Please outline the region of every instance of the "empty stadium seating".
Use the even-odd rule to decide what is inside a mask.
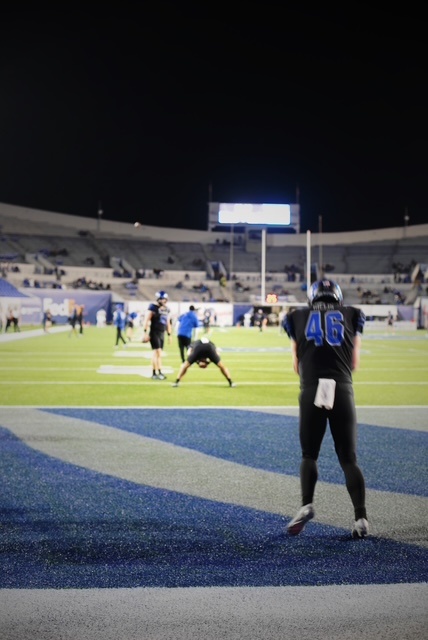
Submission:
[[[0,205],[0,258],[3,274],[15,286],[24,287],[24,280],[38,280],[40,286],[73,286],[82,278],[96,285],[107,286],[123,298],[152,299],[157,289],[167,287],[172,299],[197,302],[209,299],[245,302],[261,294],[262,257],[260,243],[241,241],[231,246],[230,236],[208,232],[187,232],[185,241],[181,238],[183,230],[163,230],[159,237],[137,236],[131,226],[113,222],[110,232],[107,224],[102,230],[82,228],[89,222],[81,218],[46,212],[39,220],[36,212],[29,210],[24,224],[12,214],[19,209]],[[411,226],[392,235],[388,229],[384,239],[380,230],[361,239],[361,234],[337,234],[337,238],[317,238],[314,233],[311,262],[318,264],[319,271],[339,281],[349,303],[360,302],[366,298],[383,303],[394,303],[398,290],[408,302],[421,292],[409,278],[413,265],[428,263],[428,225],[421,225],[420,233],[413,234]],[[282,246],[271,245],[266,248],[265,263],[266,291],[295,296],[299,300],[305,301],[305,293],[307,249],[304,234],[286,237]],[[215,267],[228,276],[226,287],[220,285],[214,275]],[[11,265],[20,265],[18,270],[11,269]],[[201,282],[206,290],[197,290]],[[25,217],[25,209],[20,214]]]

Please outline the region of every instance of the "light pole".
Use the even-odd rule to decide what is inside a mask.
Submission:
[[[266,297],[266,228],[265,225],[262,229],[261,246],[261,304],[264,306]]]
[[[323,256],[322,235],[322,216],[320,215],[318,220],[319,224],[319,272],[322,278],[324,278]]]
[[[101,202],[99,202],[97,215],[98,213],[97,222],[97,231],[100,232],[101,224],[101,218],[103,214],[103,210],[102,207]]]
[[[233,280],[232,276],[233,274],[233,263],[234,241],[234,226],[232,223],[231,228],[230,248],[229,265],[229,290],[230,294],[231,302],[233,302]]]
[[[404,236],[406,236],[406,232],[407,228],[410,218],[408,214],[408,210],[406,206],[405,210],[404,221]]]

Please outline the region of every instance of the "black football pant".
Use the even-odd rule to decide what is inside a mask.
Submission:
[[[122,331],[120,327],[117,327],[116,330],[116,341],[115,345],[118,346],[120,340],[121,341],[124,343],[122,344],[126,344],[126,340],[124,338],[122,334]]]
[[[314,403],[317,386],[309,387],[301,390],[299,398],[300,411],[299,432],[302,455],[300,474],[302,498],[302,505],[313,503],[316,482],[318,478],[318,469],[317,462],[328,422],[334,443],[335,451],[344,474],[347,489],[354,507],[355,519],[366,518],[365,497],[365,483],[363,475],[357,463],[356,449],[357,429],[356,414],[353,389],[352,384],[344,383],[337,383],[333,409],[329,410],[316,407]]]
[[[187,355],[187,348],[190,346],[191,342],[191,338],[184,336],[178,335],[178,343],[180,355],[182,362],[186,361]]]

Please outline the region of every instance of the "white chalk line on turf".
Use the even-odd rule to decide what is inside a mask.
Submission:
[[[81,381],[0,381],[0,385],[11,385],[15,386],[26,385],[48,385],[52,386],[59,385],[63,386],[68,385],[81,385],[86,386],[90,384],[95,386],[124,384],[129,385],[141,385],[144,381],[92,381],[85,380]],[[355,382],[353,386],[428,386],[428,381],[410,381],[406,382],[402,381],[367,381],[363,382]],[[237,382],[235,387],[248,386],[266,386],[273,387],[298,386],[298,382],[280,382],[268,381],[264,382],[242,381]],[[180,388],[191,386],[225,386],[224,382],[205,381],[193,382],[187,381],[180,383]],[[145,378],[152,384],[158,386],[168,386],[168,381],[153,381],[149,378]],[[173,375],[170,380],[173,381]]]

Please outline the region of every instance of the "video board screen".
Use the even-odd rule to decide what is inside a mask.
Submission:
[[[268,225],[289,226],[291,223],[291,206],[288,204],[257,204],[235,203],[219,203],[218,220],[219,224],[237,225],[242,224],[256,225],[263,226]]]

